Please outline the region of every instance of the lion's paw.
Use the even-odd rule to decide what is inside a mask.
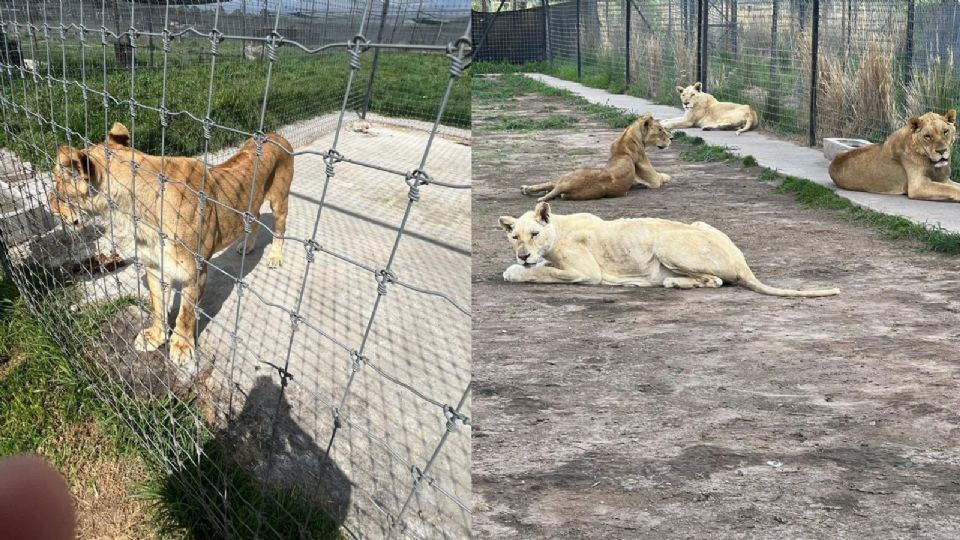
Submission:
[[[157,330],[151,327],[141,332],[135,340],[134,345],[135,350],[142,352],[149,352],[157,350],[165,341],[162,330]]]
[[[673,178],[669,175],[661,173],[660,178],[661,184],[665,184],[671,181]]]
[[[170,341],[170,359],[174,362],[181,365],[188,365],[193,362],[194,356],[194,346],[181,336],[175,335]]]
[[[282,266],[283,260],[282,255],[276,254],[278,255],[270,255],[268,258],[268,268],[278,268]]]
[[[523,281],[523,277],[526,271],[524,267],[518,264],[514,264],[509,267],[504,271],[503,276],[504,280],[510,282],[518,282]]]

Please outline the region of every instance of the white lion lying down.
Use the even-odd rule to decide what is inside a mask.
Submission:
[[[776,288],[761,283],[747,265],[742,253],[724,233],[703,222],[689,224],[654,218],[622,219],[607,221],[588,213],[565,215],[552,214],[548,203],[541,203],[520,217],[500,216],[500,224],[506,230],[513,245],[518,263],[510,266],[503,274],[505,281],[547,283],[580,283],[645,287],[661,285],[668,288],[720,287],[724,283],[739,283],[756,292],[775,296],[812,297],[837,295],[840,291],[836,288],[804,291]]]

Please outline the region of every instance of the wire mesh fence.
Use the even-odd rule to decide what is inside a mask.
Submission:
[[[473,55],[467,4],[416,2],[228,2],[215,4],[64,0],[57,2],[11,2],[0,5],[3,55],[0,59],[0,174],[0,261],[36,314],[91,385],[133,432],[164,481],[169,517],[199,538],[324,538],[344,532],[356,537],[463,537],[469,535],[470,167],[468,66]]]
[[[960,49],[960,2],[952,0],[930,2],[919,0],[554,0],[544,6],[543,14],[547,34],[545,51],[550,70],[558,76],[617,92],[625,91],[664,104],[679,105],[675,88],[700,80],[718,99],[750,104],[757,110],[764,128],[816,145],[825,136],[857,136],[876,141],[902,125],[906,117],[928,111],[944,112],[960,101],[960,71],[954,58]],[[525,48],[540,46],[535,40],[512,45]]]

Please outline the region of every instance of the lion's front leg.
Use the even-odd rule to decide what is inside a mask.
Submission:
[[[514,264],[507,268],[503,275],[504,280],[510,282],[555,283],[581,283],[596,284],[600,282],[599,276],[591,276],[580,271],[572,269],[561,269],[553,266],[545,265],[529,267],[525,267],[519,264]]]
[[[931,200],[939,200],[960,201],[960,184],[950,181],[936,182],[921,173],[909,174],[908,179],[907,194],[910,199]]]
[[[635,184],[643,185],[653,189],[659,188],[664,184],[670,181],[671,177],[669,175],[657,172],[650,163],[638,164],[636,167],[635,176]]]
[[[690,128],[695,127],[695,122],[686,116],[678,118],[670,119],[661,122],[661,126],[667,129]]]

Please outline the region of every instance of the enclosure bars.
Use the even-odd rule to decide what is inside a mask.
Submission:
[[[361,119],[366,119],[371,99],[374,82],[381,52],[379,48],[374,50],[374,55],[371,66],[371,71],[368,80],[365,97],[360,115]],[[376,39],[377,43],[382,42],[385,23],[389,7],[389,0],[383,0],[383,5]]]
[[[818,67],[820,12],[820,0],[813,0],[812,13],[811,64],[810,83],[809,120],[808,145],[812,147],[816,146],[817,106],[817,89]]]
[[[453,82],[453,79],[458,78],[465,64],[463,61],[464,50],[469,48],[469,40],[461,40],[456,48],[460,50],[460,61],[454,60],[454,64],[451,68],[451,82],[447,89],[437,117],[437,121],[431,134],[431,143],[436,132],[436,128],[449,97]],[[421,167],[412,173],[408,173],[407,177],[411,190],[411,196],[415,193],[418,195],[417,185],[422,185],[430,182],[441,186],[461,188],[466,186],[453,185],[433,180],[422,171],[429,151],[430,143],[429,143],[421,161]],[[105,103],[105,107],[109,105],[111,102],[121,106],[125,101],[134,111],[133,115],[137,115],[135,111],[139,108],[149,109],[157,111],[157,109],[150,107],[145,104],[141,104],[136,102],[132,93],[129,100],[119,100],[110,95],[105,89],[102,95]],[[437,405],[440,406],[448,420],[448,429],[441,441],[445,441],[449,433],[449,422],[452,418],[455,422],[458,419],[467,425],[466,418],[459,413],[460,405],[454,408],[442,404],[425,398]],[[134,37],[137,33],[136,29],[131,25],[130,29],[126,32],[117,34],[107,31],[105,27],[101,27],[101,36],[103,39],[105,35],[110,35],[114,37],[122,36],[125,34],[129,41],[132,41],[135,45],[135,41]],[[209,118],[209,113],[202,121],[205,133],[206,134],[215,127],[225,129],[233,129],[218,125]],[[164,110],[162,106],[158,112],[160,112],[161,123],[163,123],[169,119],[170,114],[185,114],[199,121],[201,120],[184,111],[173,113]],[[211,46],[214,53],[216,53],[216,49],[218,42],[224,38],[218,31],[214,30],[209,36],[211,39]],[[402,286],[428,294],[435,294],[444,298],[449,301],[450,299],[444,295],[435,292],[417,288],[404,284],[398,280],[394,280],[393,282]],[[429,479],[429,484],[440,492],[447,496],[453,498],[450,494],[445,492],[434,480],[426,476],[418,476],[422,481],[424,478]],[[48,123],[54,128],[63,129],[69,138],[72,131],[66,126],[61,126],[57,124],[51,119]],[[424,475],[429,471],[430,464],[439,452],[442,446],[441,443],[433,453],[431,458],[424,469]],[[363,45],[363,50],[372,47],[376,47],[382,44],[376,44],[362,43],[356,42],[357,47],[353,50],[360,52],[360,45]],[[167,179],[163,178],[161,173],[158,178],[160,185],[165,185],[165,181],[176,181],[176,179]],[[199,448],[196,439],[192,440],[194,448],[198,451],[196,455],[199,459],[199,454],[203,453]],[[386,283],[390,283],[390,281],[382,281],[378,279],[378,290],[380,289],[381,285],[385,287]],[[454,499],[454,502],[466,511],[468,511],[463,503]],[[468,389],[465,389],[463,395],[460,400],[461,406],[463,403]],[[86,98],[87,92],[91,92],[96,93],[96,91],[89,89],[84,89],[84,98]],[[199,308],[199,306],[194,306],[202,316],[207,316]],[[202,191],[200,192],[193,192],[203,200],[208,200],[202,198]],[[68,82],[65,77],[61,82],[65,87]],[[222,269],[217,268],[212,264],[208,264],[213,268],[225,273]],[[342,158],[341,160],[355,163],[359,163],[359,162]],[[148,440],[143,441],[146,446],[150,446],[150,441]],[[87,139],[84,139],[84,143],[88,145],[92,143]],[[469,312],[464,310],[458,306],[460,310],[469,316]],[[56,79],[48,76],[48,83]],[[206,168],[208,160],[204,159],[203,164]],[[81,35],[85,32],[85,29],[79,28]],[[208,199],[214,204],[218,204],[218,202],[212,199]],[[328,163],[328,165],[336,161],[335,159],[331,159]],[[212,54],[213,60],[215,63],[216,54]],[[384,447],[394,455],[395,455],[390,449],[389,447]],[[222,521],[223,526],[229,526],[229,524]],[[309,326],[308,321],[303,321],[301,317],[301,321]],[[154,232],[162,234],[162,229]],[[317,245],[319,251],[326,251],[321,248]],[[235,328],[233,335],[236,339],[236,330]],[[42,119],[38,113],[37,118],[42,121]],[[132,127],[136,127],[134,123],[130,123]],[[394,248],[394,254],[396,251],[396,242]],[[257,133],[253,133],[252,136],[256,137]],[[377,275],[385,277],[382,273]],[[206,137],[208,143],[209,141],[209,136]],[[33,29],[32,24],[28,28]],[[168,37],[166,31],[164,37]],[[8,102],[4,99],[4,105]],[[422,176],[417,174],[418,172],[422,173]],[[141,224],[141,226],[147,226],[147,224]],[[420,47],[409,47],[412,48],[422,48]],[[169,44],[169,39],[167,39],[167,44]],[[169,239],[172,241],[177,241],[174,239]],[[194,256],[199,256],[196,252]],[[412,391],[414,390],[408,387],[407,388]],[[133,70],[133,66],[131,66],[131,71]],[[341,112],[341,121],[342,119],[342,110]],[[145,174],[145,172],[141,172],[140,174]],[[397,240],[399,243],[399,234]],[[208,513],[210,510],[208,507],[207,509]],[[404,231],[401,229],[400,234]],[[200,354],[199,348],[197,353]],[[213,68],[211,68],[211,72],[213,72]],[[453,77],[455,73],[457,77]],[[45,156],[49,159],[49,155]],[[195,416],[194,420],[198,420]],[[225,492],[223,496],[227,496]],[[211,322],[216,323],[216,321],[212,321]],[[240,210],[234,210],[238,212]],[[423,397],[421,394],[417,394]],[[348,92],[345,96],[349,94]],[[412,183],[415,185],[410,185]],[[327,252],[332,254],[332,252]]]
[[[578,81],[582,79],[582,69],[581,46],[581,0],[575,0],[576,6],[576,37],[577,35],[576,44],[577,70],[577,77]]]
[[[629,89],[630,81],[630,65],[631,61],[630,46],[632,37],[631,34],[631,14],[632,0],[625,0],[625,6],[625,69],[624,76],[625,74],[624,84],[625,92]]]

